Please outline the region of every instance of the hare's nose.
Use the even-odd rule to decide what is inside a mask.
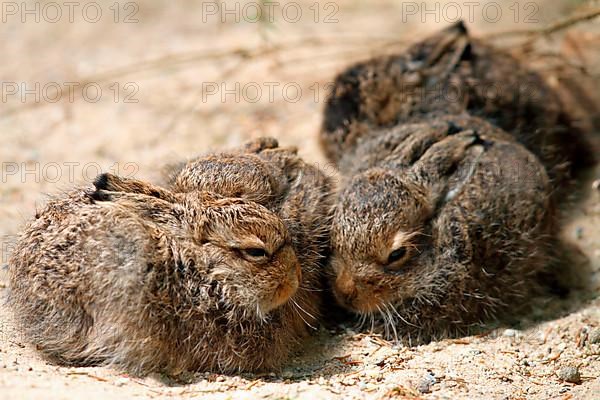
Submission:
[[[272,298],[270,306],[267,308],[273,309],[278,307],[286,303],[296,292],[299,286],[299,280],[295,277],[297,277],[296,273],[292,273],[289,277],[276,288]]]
[[[299,283],[301,282],[302,278],[302,272],[301,267],[299,263],[297,263],[291,270],[289,274],[290,280],[293,281],[294,279]]]
[[[335,282],[335,290],[336,296],[342,305],[348,308],[354,308],[353,304],[358,294],[357,286],[351,274],[343,269],[338,275]]]
[[[299,262],[295,260],[287,271],[286,275],[283,275],[281,281],[275,289],[271,297],[265,304],[263,308],[265,310],[272,310],[286,303],[297,291],[300,285],[301,279],[301,267]]]
[[[298,286],[302,279],[302,274],[301,265],[293,250],[291,248],[287,248],[282,251],[279,257],[279,260],[282,267],[287,270],[286,274],[285,279],[291,286]]]

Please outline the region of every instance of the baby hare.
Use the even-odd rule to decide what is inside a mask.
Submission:
[[[591,164],[595,154],[585,136],[593,127],[594,118],[600,130],[600,104],[592,98],[593,90],[586,91],[581,83],[583,76],[575,77],[565,73],[565,81],[552,86],[547,82],[551,80],[528,68],[523,61],[480,40],[473,39],[461,22],[409,47],[402,54],[377,57],[351,66],[336,77],[331,94],[327,101],[321,133],[321,141],[326,154],[334,162],[339,161],[348,149],[352,148],[365,130],[395,126],[399,123],[431,119],[439,115],[455,115],[465,112],[479,117],[508,132],[538,157],[547,169],[552,180],[561,183],[568,179],[576,168]]]
[[[386,336],[425,340],[461,333],[476,325],[518,305],[534,284],[534,275],[543,269],[551,258],[555,221],[549,178],[537,158],[503,131],[476,117],[457,115],[370,132],[339,160],[339,166],[346,180],[342,185],[333,218],[331,236],[332,249],[333,291],[340,304],[362,316],[364,320],[377,318],[384,324]]]
[[[218,156],[209,155],[181,169],[172,188],[166,189],[140,181],[104,174],[95,181],[95,189],[77,189],[49,203],[25,229],[9,261],[10,302],[26,334],[37,348],[53,361],[69,365],[112,364],[138,374],[157,371],[175,375],[185,371],[214,371],[225,372],[271,370],[279,368],[318,322],[323,258],[327,247],[329,202],[328,179],[299,160],[293,152],[278,148],[273,140],[261,140],[269,146],[248,145],[245,149],[230,152],[230,161],[221,162]],[[267,185],[250,194],[253,183],[240,176],[253,176],[256,182]],[[255,155],[267,151],[273,152],[271,163]],[[234,185],[245,184],[236,192]],[[313,185],[316,179],[324,186]]]

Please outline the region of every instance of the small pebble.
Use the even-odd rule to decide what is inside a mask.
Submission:
[[[438,344],[436,344],[431,347],[432,352],[438,352],[443,350],[444,348],[444,347]]]
[[[282,377],[285,379],[289,379],[294,377],[294,372],[289,370],[282,372]]]
[[[589,333],[589,335],[588,339],[591,344],[596,344],[600,343],[600,329],[596,329]]]
[[[120,387],[126,385],[129,381],[129,379],[125,377],[120,377],[113,383],[117,386]]]
[[[513,329],[507,329],[503,331],[503,336],[508,337],[516,337],[518,333],[518,331]]]
[[[595,190],[599,190],[600,192],[600,179],[598,179],[593,182],[592,187]]]
[[[352,386],[356,384],[357,383],[357,379],[354,377],[348,377],[344,379],[343,378],[342,383],[347,386]]]
[[[573,366],[568,366],[560,369],[557,374],[558,378],[563,381],[573,383],[580,383],[581,381],[581,377],[578,368]]]
[[[378,371],[374,370],[369,370],[364,373],[364,375],[367,377],[373,379],[380,379],[381,375],[382,374]]]
[[[417,389],[422,393],[429,393],[431,389],[432,388],[430,387],[436,383],[436,379],[434,375],[429,372],[423,376],[420,380],[417,386]]]

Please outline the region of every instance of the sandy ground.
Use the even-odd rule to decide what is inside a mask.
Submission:
[[[25,13],[20,2],[9,8],[3,2],[1,32],[2,41],[0,131],[1,138],[0,229],[1,246],[0,296],[6,296],[6,260],[18,229],[48,197],[75,184],[90,182],[101,170],[144,179],[159,180],[163,166],[211,149],[235,144],[260,135],[276,135],[282,144],[299,146],[301,155],[335,175],[320,153],[316,140],[326,85],[347,62],[394,49],[452,21],[455,11],[430,1],[425,15],[425,4],[387,1],[293,2],[293,8],[277,6],[260,23],[252,22],[254,8],[246,3],[227,2],[234,14],[215,14],[214,2],[190,1],[184,3],[147,1],[114,5],[110,2],[78,3],[70,16],[68,7],[58,2],[63,17],[56,23],[57,11],[43,1],[33,15]],[[395,346],[375,335],[354,332],[352,324],[321,329],[310,344],[282,373],[260,376],[191,375],[182,383],[159,376],[135,378],[107,368],[67,368],[46,364],[14,329],[8,309],[0,304],[0,399],[41,398],[235,398],[470,398],[495,399],[600,398],[600,193],[591,189],[593,179],[600,177],[599,167],[582,180],[583,199],[569,209],[563,235],[587,256],[585,288],[563,301],[542,302],[533,314],[513,327],[499,327],[478,336],[443,341],[412,348]],[[532,29],[572,12],[582,1],[554,1],[547,4],[523,3],[499,2],[501,18],[482,3],[474,9],[469,28],[480,34],[517,28]],[[571,30],[581,47],[569,47],[573,63],[598,59],[598,22],[581,24]],[[576,367],[581,378],[577,383],[564,382],[565,367]],[[545,45],[562,46],[561,37]],[[295,22],[298,8],[303,16]],[[463,6],[463,17],[470,17]]]

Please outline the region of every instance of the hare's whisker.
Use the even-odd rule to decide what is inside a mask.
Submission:
[[[394,340],[398,342],[398,336],[396,328],[396,320],[394,316],[395,313],[397,315],[396,311],[392,305],[391,303],[386,303],[384,304],[389,317],[390,322],[391,320],[391,325],[394,335]]]
[[[299,290],[302,290],[312,292],[321,292],[325,291],[322,289],[317,289],[308,287],[310,286],[300,285],[299,288]]]
[[[317,328],[309,323],[304,317],[299,310],[301,310],[305,312],[305,313],[313,318],[312,315],[303,310],[292,297],[290,300],[293,306],[295,306],[296,307],[292,307],[296,312],[300,318],[304,321],[305,324],[314,330],[317,330]]]
[[[389,332],[387,316],[382,310],[380,306],[378,305],[377,304],[377,308],[383,320],[385,335],[387,337]]]

